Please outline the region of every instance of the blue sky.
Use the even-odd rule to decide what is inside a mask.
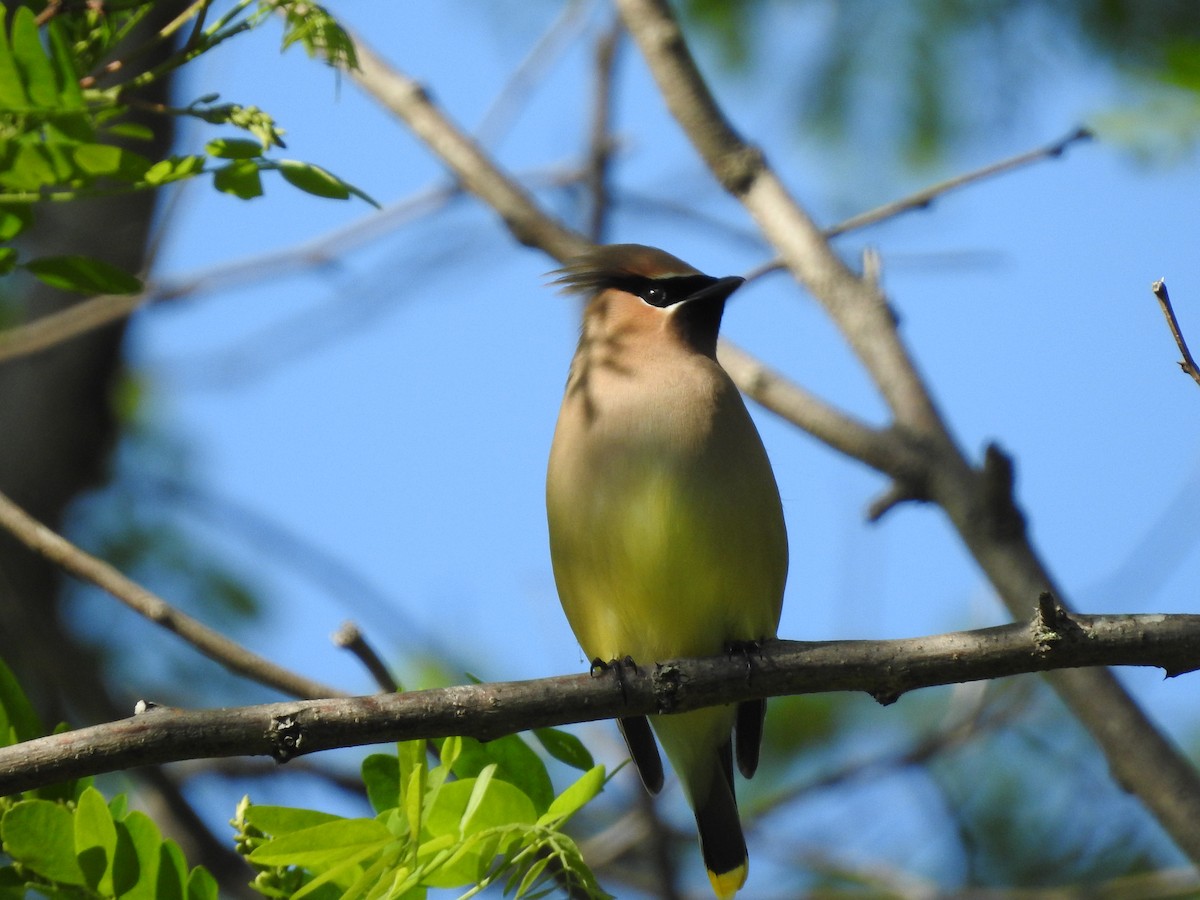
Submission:
[[[546,545],[542,491],[545,460],[577,328],[577,307],[545,286],[550,259],[514,245],[489,211],[462,199],[439,212],[390,230],[333,264],[143,312],[134,319],[130,358],[149,384],[149,407],[159,426],[188,442],[197,483],[267,517],[351,567],[387,600],[332,595],[233,531],[192,521],[200,540],[243,568],[273,603],[266,625],[248,641],[277,660],[353,691],[372,690],[364,672],[327,641],[342,619],[355,617],[400,671],[430,641],[479,677],[506,680],[580,671],[585,665],[557,605]],[[1037,545],[1074,604],[1088,612],[1194,612],[1200,573],[1195,507],[1200,495],[1200,390],[1174,365],[1177,354],[1148,286],[1165,276],[1186,331],[1200,347],[1196,159],[1149,165],[1117,145],[1096,143],[1073,148],[1066,156],[946,197],[932,208],[838,241],[852,259],[867,245],[877,249],[905,337],[961,444],[976,458],[993,438],[1017,457],[1018,493]],[[804,639],[895,637],[999,623],[1008,619],[940,514],[929,507],[901,507],[873,526],[862,515],[885,482],[760,410],[755,410],[783,493],[793,558],[780,636]],[[702,47],[701,62],[739,127],[758,142],[818,220],[826,224],[951,174],[1048,142],[1128,98],[1110,75],[1066,54],[1036,76],[1036,93],[1009,126],[972,137],[931,172],[903,173],[868,145],[839,150],[801,135],[784,115],[790,87],[729,78]],[[264,107],[287,129],[288,155],[323,165],[389,206],[446,182],[437,161],[351,84],[295,51],[279,57],[273,25],[199,62],[187,91]],[[618,205],[610,238],[659,245],[714,274],[744,273],[769,255],[751,239],[748,218],[715,187],[664,110],[633,47],[626,45],[619,85]],[[471,130],[556,13],[558,4],[393,4],[374,1],[332,7],[384,54],[424,83],[456,122]],[[154,278],[169,280],[263,252],[295,247],[373,214],[364,204],[317,200],[270,181],[266,197],[247,204],[195,184],[178,200]],[[781,274],[737,293],[726,313],[725,335],[822,396],[874,422],[884,413],[867,380],[814,303]],[[496,149],[503,164],[521,174],[576,165],[587,133],[588,41],[571,45],[529,97]],[[1194,686],[1150,672],[1122,674],[1163,725],[1181,739],[1195,739]],[[816,33],[803,15],[779,13],[766,50],[783,58]],[[728,232],[647,211],[638,197],[682,201],[732,226]],[[592,15],[581,28],[594,36],[605,17]],[[561,196],[542,193],[558,212],[571,212]]]

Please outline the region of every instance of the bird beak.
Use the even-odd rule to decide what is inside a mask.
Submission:
[[[717,280],[706,287],[688,296],[685,301],[687,303],[698,302],[721,302],[728,298],[734,291],[744,283],[745,279],[739,276],[728,276]]]

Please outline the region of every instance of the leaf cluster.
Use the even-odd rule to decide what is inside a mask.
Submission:
[[[601,791],[606,779],[603,766],[597,766],[576,738],[554,728],[534,733],[544,750],[585,773],[555,797],[543,759],[519,736],[511,735],[485,744],[470,738],[450,737],[438,743],[435,766],[429,764],[427,743],[420,741],[401,743],[396,755],[374,754],[363,761],[362,776],[375,814],[374,818],[344,818],[313,811],[242,803],[234,820],[240,852],[260,871],[253,885],[265,896],[279,898],[421,898],[429,888],[465,888],[464,899],[496,884],[515,897],[541,897],[569,884],[573,896],[607,898],[584,863],[576,843],[561,830],[568,819]]]
[[[165,839],[152,819],[140,811],[129,811],[124,794],[107,801],[88,778],[29,791],[17,796],[0,798],[0,900],[20,900],[32,892],[48,897],[93,898],[126,898],[130,900],[217,900],[217,883],[203,866],[189,867],[180,847],[173,840]],[[41,736],[41,724],[9,668],[0,661],[0,747]]]
[[[298,44],[335,67],[357,66],[351,38],[321,6],[296,0],[241,0],[211,24],[206,24],[211,0],[199,0],[140,44],[131,39],[155,6],[150,0],[131,0],[115,4],[49,4],[39,13],[24,5],[9,15],[0,5],[0,277],[19,267],[54,287],[86,293],[134,293],[142,289],[138,279],[102,261],[80,257],[48,257],[24,262],[11,242],[32,224],[35,204],[145,190],[208,175],[217,190],[248,200],[263,194],[262,172],[276,171],[291,185],[316,196],[339,199],[357,196],[373,203],[364,193],[319,166],[296,160],[268,158],[269,151],[284,147],[283,133],[268,113],[254,106],[219,102],[219,96],[210,93],[181,108],[145,100],[146,89],[183,65],[234,36],[276,17],[283,23],[282,49]],[[148,150],[156,132],[150,123],[184,117],[239,130],[249,137],[210,139],[200,153],[161,156]],[[187,27],[190,35],[149,68],[141,61],[178,38]]]

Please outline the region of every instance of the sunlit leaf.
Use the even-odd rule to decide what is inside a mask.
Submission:
[[[149,141],[154,139],[155,135],[153,130],[149,127],[140,123],[125,121],[106,126],[105,130],[108,134],[134,140]]]
[[[0,108],[17,109],[28,105],[28,99],[21,76],[12,53],[8,38],[6,19],[8,7],[0,4]]]
[[[93,175],[108,175],[117,172],[121,165],[122,150],[116,146],[101,144],[83,144],[74,148],[73,155],[76,163],[86,172]]]
[[[347,854],[370,849],[379,849],[395,840],[386,827],[373,819],[339,819],[277,837],[257,848],[250,854],[249,859],[257,864],[274,865],[324,866],[334,863]]]
[[[225,159],[250,159],[261,157],[263,153],[263,147],[259,142],[245,139],[233,139],[219,138],[208,142],[205,147],[206,152],[212,156]]]
[[[84,105],[83,95],[79,85],[75,67],[75,63],[68,38],[65,34],[62,22],[58,19],[51,19],[47,27],[52,60],[56,75],[59,105],[66,109],[82,109]]]
[[[537,822],[543,825],[558,824],[571,816],[598,795],[603,787],[605,779],[605,767],[595,766],[578,779],[555,799],[545,813]]]
[[[0,208],[0,241],[6,241],[14,238],[32,224],[33,218],[33,211],[30,205],[25,204],[21,205],[6,205]]]
[[[73,817],[66,807],[58,803],[45,800],[27,800],[16,803],[6,811],[0,823],[0,838],[3,842],[6,854],[42,877],[64,884],[84,886],[84,876],[75,858]]]
[[[103,797],[95,788],[87,788],[80,797],[74,816],[74,842],[77,861],[89,886],[106,896],[113,895],[113,861],[116,855],[117,835],[113,818]]]
[[[348,199],[352,194],[350,186],[327,171],[314,165],[286,159],[278,164],[279,170],[284,179],[297,188],[313,195],[333,199]]]
[[[23,78],[30,102],[37,107],[53,108],[58,105],[58,89],[53,68],[41,42],[35,15],[29,7],[21,6],[14,13],[11,34],[11,44],[12,52]]]
[[[248,200],[262,195],[263,191],[259,169],[254,162],[247,160],[238,160],[214,170],[213,184],[217,190]]]

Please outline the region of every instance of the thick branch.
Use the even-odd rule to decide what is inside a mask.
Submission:
[[[623,688],[608,678],[577,675],[518,682],[469,685],[400,694],[277,703],[240,708],[197,710],[153,707],[129,719],[46,737],[0,749],[0,796],[72,778],[179,760],[267,754],[282,762],[299,755],[341,747],[463,734],[487,740],[515,731],[629,715],[671,713],[758,697],[837,691],[865,691],[886,705],[912,689],[1078,666],[1115,665],[1155,666],[1175,675],[1200,668],[1200,615],[1060,616],[1054,623],[1021,623],[973,631],[888,641],[770,642],[753,661],[749,676],[743,655],[672,661],[624,673]]]

